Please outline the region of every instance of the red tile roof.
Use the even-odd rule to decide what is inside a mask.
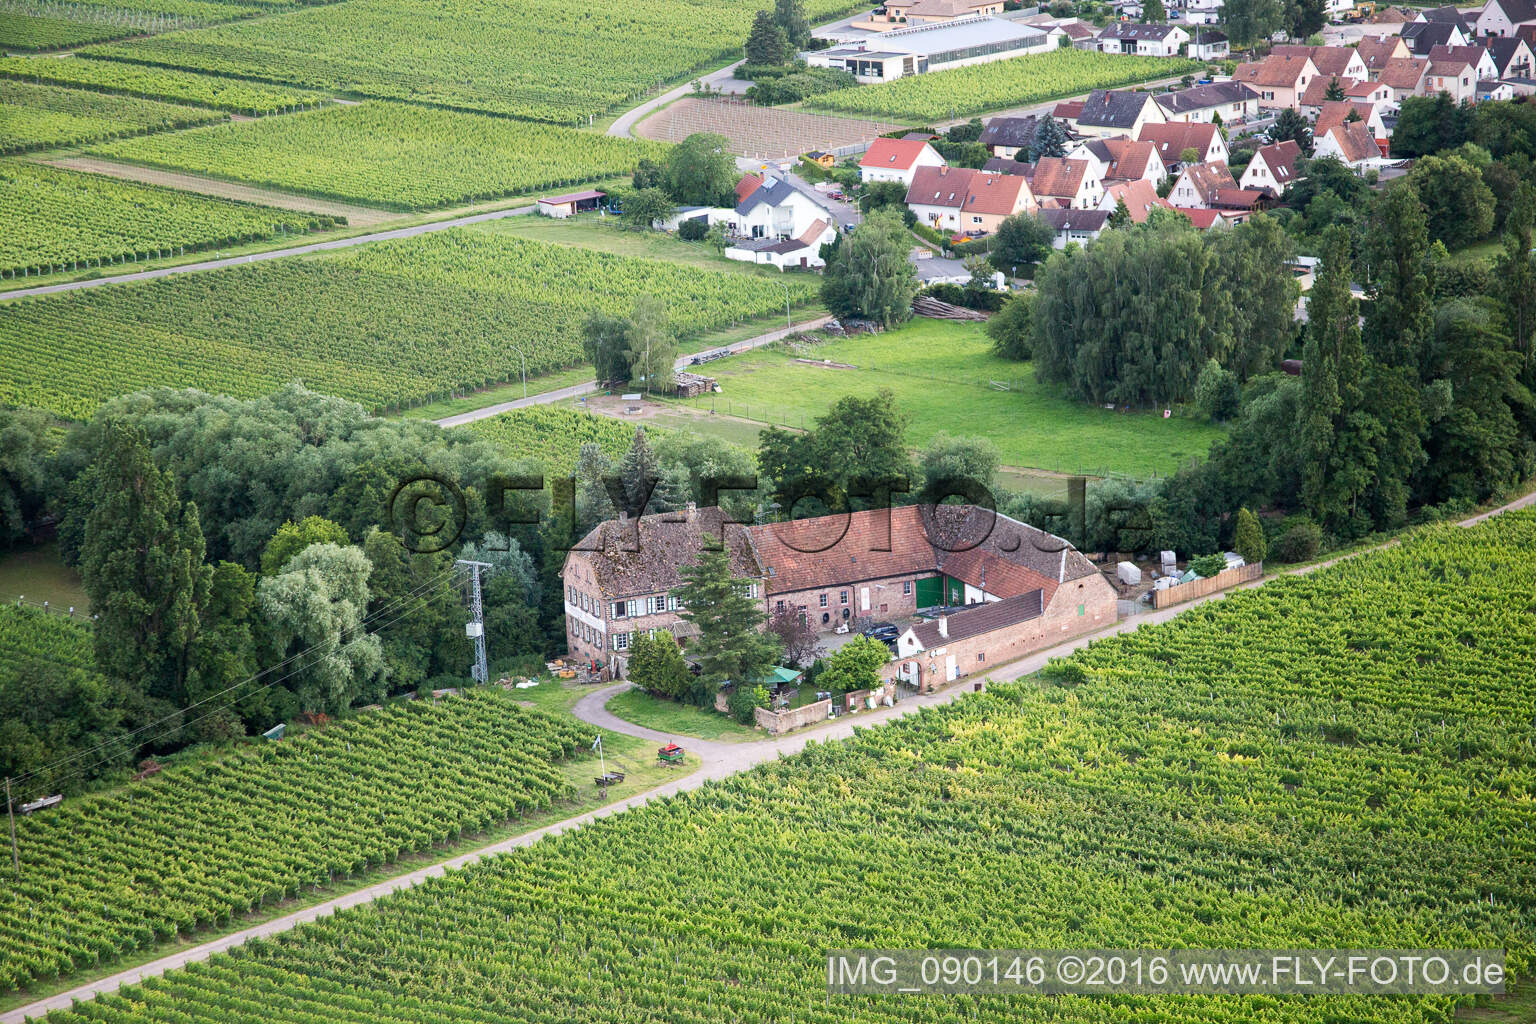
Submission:
[[[1262,190],[1244,189],[1218,188],[1212,193],[1211,204],[1221,209],[1234,210],[1254,210],[1267,195]]]
[[[1198,228],[1203,230],[1208,229],[1222,220],[1220,211],[1209,209],[1198,209],[1175,207],[1178,212],[1184,215]]]
[[[1361,37],[1356,49],[1369,70],[1378,71],[1397,53],[1401,38],[1396,36]],[[1401,50],[1405,55],[1408,51],[1405,44]]]
[[[1037,197],[1046,196],[1069,199],[1077,196],[1084,177],[1090,165],[1085,161],[1054,157],[1043,157],[1036,163],[1030,186]]]
[[[1349,47],[1333,46],[1277,45],[1270,50],[1271,56],[1310,58],[1320,74],[1324,76],[1343,76],[1351,61],[1354,51]]]
[[[1215,161],[1187,166],[1181,174],[1181,179],[1187,179],[1197,193],[1203,200],[1210,202],[1215,192],[1220,189],[1236,190],[1237,184],[1228,167],[1224,164]]]
[[[1210,153],[1210,149],[1219,137],[1216,126],[1212,124],[1171,123],[1143,125],[1138,134],[1138,140],[1153,143],[1157,155],[1166,166],[1179,162],[1181,153],[1188,148],[1196,149],[1203,158]]]
[[[1168,209],[1172,209],[1171,203],[1157,195],[1155,186],[1145,178],[1132,181],[1120,182],[1112,185],[1106,189],[1106,195],[1109,199],[1111,213],[1114,208],[1113,203],[1117,200],[1123,200],[1133,223],[1142,223],[1146,221],[1151,209],[1158,206]]]
[[[880,138],[875,140],[860,162],[860,168],[882,168],[906,170],[913,168],[925,149],[929,148],[927,142],[920,139],[896,139]]]
[[[912,183],[907,192],[906,199],[907,205],[921,205],[959,209],[964,202],[973,178],[979,172],[967,168],[922,166],[915,171]]]
[[[1299,144],[1293,140],[1285,141],[1261,147],[1255,152],[1254,161],[1262,160],[1268,169],[1277,189],[1282,190],[1296,179],[1295,165],[1301,154]]]
[[[1326,102],[1321,105],[1318,116],[1313,128],[1314,137],[1319,137],[1333,126],[1345,123],[1351,111],[1357,113],[1361,121],[1368,121],[1375,109],[1374,104],[1344,100]]]
[[[1027,179],[1021,176],[977,172],[972,178],[963,209],[970,212],[986,215],[1010,216],[1026,205],[1031,193]]]
[[[1297,81],[1306,70],[1309,58],[1304,56],[1296,57],[1271,56],[1262,61],[1239,65],[1234,74],[1234,79],[1256,87],[1266,86],[1273,88],[1295,88]]]
[[[747,174],[740,179],[734,189],[738,205],[742,202],[762,185],[764,179],[754,174]]]
[[[1085,105],[1085,101],[1081,100],[1074,101],[1063,101],[1057,104],[1053,110],[1053,116],[1058,119],[1069,120],[1076,120],[1081,113]]]
[[[1105,182],[1131,180],[1144,177],[1151,164],[1157,172],[1162,172],[1163,164],[1157,154],[1155,145],[1149,141],[1132,141],[1126,138],[1104,140],[1112,158],[1104,175]]]
[[[1382,156],[1381,150],[1367,126],[1362,122],[1346,122],[1329,128],[1325,135],[1334,139],[1347,163],[1353,163]]]
[[[1357,84],[1357,80],[1347,77],[1329,77],[1319,76],[1311,80],[1303,92],[1299,101],[1302,106],[1320,106],[1327,101],[1327,93],[1336,82],[1341,91],[1347,95],[1347,90]]]
[[[1385,63],[1378,80],[1396,90],[1417,90],[1429,65],[1427,58],[1393,58]]]

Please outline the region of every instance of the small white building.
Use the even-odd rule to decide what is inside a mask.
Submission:
[[[877,138],[860,160],[861,180],[866,183],[895,181],[910,186],[918,167],[941,167],[946,165],[945,159],[924,140]]]
[[[1133,54],[1166,57],[1178,56],[1181,47],[1190,41],[1189,33],[1179,25],[1161,24],[1142,24],[1119,20],[1107,26],[1099,35],[1099,48],[1103,53],[1118,54]]]
[[[735,209],[732,224],[733,236],[725,252],[726,258],[777,267],[816,268],[824,265],[819,248],[837,237],[833,217],[821,203],[785,179],[748,176],[738,186],[738,191],[747,193]]]

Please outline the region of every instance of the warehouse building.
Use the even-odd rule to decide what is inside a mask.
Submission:
[[[828,50],[801,52],[800,57],[812,66],[847,71],[862,83],[876,83],[917,74],[1043,52],[1051,48],[1047,34],[1035,27],[991,17],[968,17],[945,23],[894,29],[869,40],[838,46]]]

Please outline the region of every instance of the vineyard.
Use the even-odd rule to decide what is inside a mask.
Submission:
[[[495,199],[631,173],[642,157],[660,158],[665,146],[552,126],[515,123],[500,118],[384,102],[370,102],[256,122],[235,123],[155,138],[139,138],[97,147],[91,151],[110,158],[258,184],[324,198],[409,210]]]
[[[0,605],[0,688],[4,685],[5,674],[14,670],[23,662],[40,659],[74,670],[94,670],[95,663],[91,631],[84,623],[60,616],[7,603]]]
[[[1072,49],[1059,49],[1048,54],[1004,60],[902,78],[883,84],[853,87],[815,96],[806,105],[829,112],[905,120],[915,123],[942,122],[954,118],[1074,96],[1101,88],[1116,88],[1181,75],[1204,67],[1198,61],[1141,56],[1124,56]]]
[[[0,48],[23,51],[43,51],[157,33],[198,28],[288,6],[285,0],[0,0]]]
[[[530,376],[582,363],[580,325],[594,307],[626,314],[641,293],[664,299],[675,330],[684,337],[782,310],[785,296],[778,279],[615,255],[460,228],[333,253],[103,288],[0,306],[0,401],[45,408],[68,418],[85,418],[111,396],[152,386],[192,387],[239,396],[260,396],[292,380],[381,409],[519,377],[521,349]],[[796,303],[816,298],[816,281],[795,276],[785,280]]]
[[[536,462],[546,479],[569,476],[574,472],[580,448],[587,443],[597,444],[615,462],[627,450],[634,436],[635,426],[610,417],[553,405],[542,405],[513,411],[471,423],[464,428],[493,443],[510,456]],[[647,432],[655,434],[648,425]]]
[[[17,822],[23,870],[19,883],[6,870],[0,889],[0,991],[90,968],[201,927],[210,926],[333,881],[551,806],[573,793],[556,763],[586,751],[591,731],[572,719],[525,708],[502,690],[482,690],[437,704],[408,702],[292,740],[246,748],[226,759],[173,766],[154,778]]]
[[[0,165],[0,279],[12,280],[71,270],[110,266],[333,227],[335,218],[301,214],[41,166],[8,162]]]
[[[88,92],[0,79],[0,155],[43,149],[76,146],[104,140],[201,125],[225,119],[222,113],[150,100]]]
[[[1519,513],[1472,529],[1435,528],[1399,546],[1308,577],[1281,581],[1094,645],[1057,668],[1058,686],[1005,685],[702,788],[557,837],[50,1016],[55,1024],[427,1020],[499,1022],[909,1022],[1033,1020],[1133,1024],[1448,1021],[1448,997],[827,997],[825,955],[828,948],[1505,947],[1517,975],[1531,969],[1536,920],[1536,830],[1531,829],[1536,638],[1527,621],[1536,591],[1536,516]]]
[[[736,60],[755,8],[722,0],[633,0],[617,12],[554,0],[451,0],[429,5],[409,0],[351,0],[341,4],[95,49],[91,52],[127,61],[197,70],[246,78],[577,125],[636,99],[664,84]],[[847,0],[812,0],[804,5],[812,23],[858,8]]]
[[[0,77],[42,84],[51,84],[125,96],[187,104],[253,116],[263,115],[304,107],[319,102],[316,95],[302,90],[160,68],[145,67],[115,61],[93,60],[82,57],[42,60],[32,58],[0,57]]]

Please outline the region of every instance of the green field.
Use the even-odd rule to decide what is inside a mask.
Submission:
[[[727,415],[800,427],[814,427],[814,419],[845,393],[866,397],[888,387],[911,420],[908,439],[920,448],[939,433],[991,439],[999,448],[1004,465],[1092,475],[1168,473],[1191,458],[1204,455],[1221,429],[1195,420],[1101,410],[1061,397],[1055,388],[1037,383],[1029,366],[996,357],[980,325],[918,319],[897,330],[817,345],[806,350],[808,358],[853,364],[857,369],[834,369],[794,362],[796,356],[779,346],[713,362],[707,371],[721,381],[722,393],[689,400],[685,404]],[[993,381],[1008,385],[1008,391],[995,390]]]
[[[619,9],[596,8],[550,0],[450,0],[430,5],[408,0],[352,0],[240,23],[97,48],[91,52],[134,62],[170,66],[319,89],[479,111],[580,126],[663,85],[738,58],[755,9],[749,5],[713,0],[633,0]],[[812,23],[857,8],[846,0],[814,0],[804,5]]]
[[[100,176],[11,161],[0,162],[0,278],[11,280],[58,272],[125,263],[289,235],[333,226],[335,219],[202,196]]]
[[[73,146],[120,137],[196,126],[226,119],[223,113],[176,104],[0,79],[0,154]]]
[[[581,445],[596,443],[611,458],[616,460],[630,447],[635,431],[634,425],[615,419],[555,405],[543,405],[513,411],[476,421],[462,428],[496,445],[511,456],[537,463],[546,479],[570,476],[574,472]]]
[[[1449,996],[828,996],[825,954],[835,948],[1498,948],[1523,978],[1536,952],[1536,864],[1530,722],[1536,711],[1536,634],[1520,622],[1536,583],[1536,516],[1524,512],[1466,530],[1447,525],[1309,577],[1284,579],[1187,612],[1173,622],[1102,640],[1057,666],[1045,684],[1003,685],[618,816],[97,999],[49,1018],[65,1022],[373,1022],[386,1018],[496,1022],[928,1022],[1028,1020],[1137,1024],[1444,1024],[1456,1006]]]
[[[69,58],[48,59],[0,57],[0,76],[23,81],[72,87],[105,93],[188,104],[252,116],[271,113],[318,102],[318,95],[300,89],[265,85],[261,83],[221,78],[189,72],[74,56]]]
[[[153,386],[192,387],[240,396],[258,396],[296,379],[315,389],[383,409],[518,378],[524,365],[530,376],[583,362],[579,327],[593,307],[627,313],[640,294],[654,295],[666,302],[673,329],[685,337],[774,312],[785,300],[781,281],[752,274],[704,270],[668,261],[638,259],[464,229],[451,230],[306,257],[87,290],[0,306],[0,401],[37,406],[69,418],[84,418],[113,395]],[[813,280],[785,278],[795,302],[811,301],[816,294]]]
[[[727,715],[692,705],[657,698],[637,688],[614,695],[605,705],[607,710],[627,722],[670,734],[684,740],[690,737],[711,741],[735,742],[763,738],[764,734],[752,727],[739,724]]]
[[[49,603],[52,608],[62,610],[74,607],[78,613],[88,613],[89,601],[83,590],[78,573],[61,562],[56,543],[49,543],[36,548],[14,550],[0,555],[0,603],[13,603],[19,598],[25,598],[29,604]]]
[[[663,144],[624,139],[559,127],[510,122],[502,118],[386,102],[368,102],[249,122],[233,123],[162,136],[131,139],[93,147],[90,152],[100,156],[320,197],[402,210],[416,210],[558,189],[633,171],[642,158],[659,158],[666,148]]]
[[[264,0],[242,3],[219,0],[0,0],[0,48],[24,51],[45,51],[142,35],[194,28],[246,16],[275,8]]]
[[[1193,60],[1105,54],[1074,49],[1062,49],[1046,54],[1008,59],[897,79],[887,83],[851,87],[815,96],[806,105],[817,110],[926,124],[1083,94],[1097,88],[1117,88],[1182,75],[1205,66]]]

